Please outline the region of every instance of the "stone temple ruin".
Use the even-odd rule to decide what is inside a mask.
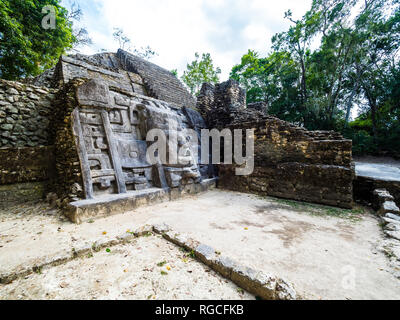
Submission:
[[[376,219],[367,219],[358,225],[329,218],[314,227],[310,216],[302,214],[312,207],[300,205],[299,213],[273,199],[258,199],[245,193],[308,202],[349,209],[359,202],[371,206],[379,216],[385,238],[378,249],[389,257],[393,273],[399,279],[400,243],[400,182],[362,176],[352,158],[352,142],[335,132],[310,131],[269,115],[267,103],[246,104],[246,93],[233,79],[217,85],[204,84],[196,100],[171,72],[119,49],[118,53],[103,53],[90,56],[79,55],[61,57],[57,65],[36,78],[19,82],[0,80],[0,206],[3,223],[0,248],[6,258],[0,266],[0,284],[10,284],[15,280],[48,267],[65,266],[76,257],[85,257],[111,246],[126,245],[132,240],[154,233],[182,248],[210,268],[248,292],[264,299],[297,299],[322,272],[326,287],[315,288],[319,295],[336,282],[341,273],[340,267],[352,258],[357,267],[368,270],[364,288],[354,290],[364,298],[380,283],[389,287],[382,295],[392,297],[392,289],[399,294],[393,278],[375,270],[381,267],[384,256],[376,255],[373,232],[377,231]],[[204,129],[233,132],[238,129],[254,138],[254,169],[250,175],[237,175],[237,169],[243,169],[244,164],[222,161],[222,154],[231,147],[219,138],[220,160],[210,164],[204,163],[204,155],[213,158],[215,149],[207,148],[207,140],[199,139]],[[158,136],[152,141],[148,135],[156,129],[166,137],[176,139],[174,145],[182,151],[175,160],[176,151],[168,146],[165,157],[157,152],[151,162],[147,156]],[[181,202],[163,203],[207,191],[215,188],[238,192],[213,192]],[[313,206],[322,215],[333,211],[353,217],[358,210],[340,210]],[[239,147],[248,154],[246,138],[234,144],[235,153]],[[298,283],[301,291],[296,292],[285,276]],[[144,222],[148,223],[132,232],[131,226]],[[332,297],[341,297],[342,291],[333,289]],[[148,210],[134,210],[140,207],[160,204]],[[74,223],[88,223],[76,228],[61,214]],[[249,226],[254,226],[249,239],[245,236]],[[117,214],[113,219],[93,219]],[[181,234],[183,226],[189,230],[190,234]],[[243,259],[247,264],[237,263],[234,259]],[[154,256],[158,258],[161,250],[155,249]],[[313,262],[309,263],[309,252],[313,253]],[[44,218],[57,212],[55,219]],[[140,262],[140,256],[135,253],[133,258]],[[280,254],[270,256],[271,249]],[[85,284],[77,280],[78,287]]]
[[[92,218],[120,213],[142,205],[172,200],[187,194],[202,192],[215,187],[238,191],[318,203],[346,208],[352,208],[354,170],[352,163],[352,143],[336,132],[311,132],[268,115],[267,106],[261,103],[246,105],[246,94],[234,80],[215,85],[204,84],[196,101],[172,73],[149,62],[120,50],[116,53],[104,53],[91,56],[62,56],[55,68],[32,80],[23,83],[0,80],[0,195],[2,203],[41,198],[50,192],[72,221],[78,223]],[[147,133],[154,128],[163,130],[168,137],[171,133],[168,123],[173,123],[181,147],[187,140],[183,129],[192,129],[199,133],[204,128],[231,129],[255,129],[255,170],[250,176],[235,176],[236,165],[203,165],[190,147],[185,154],[186,165],[158,163],[154,165],[147,162],[146,152],[149,145],[146,139]]]

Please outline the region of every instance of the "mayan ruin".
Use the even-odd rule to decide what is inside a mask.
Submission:
[[[18,69],[6,68],[5,51],[0,47],[0,103],[0,300],[400,300],[400,150],[379,149],[366,153],[365,130],[350,134],[367,123],[372,126],[370,144],[381,138],[375,114],[395,100],[391,113],[399,109],[397,98],[390,98],[375,111],[356,116],[350,104],[374,102],[366,89],[366,99],[360,98],[366,82],[333,97],[339,111],[312,113],[306,99],[323,104],[314,87],[324,71],[311,78],[289,76],[274,88],[276,79],[293,66],[294,61],[273,70],[276,59],[289,59],[278,52],[266,61],[249,51],[233,69],[225,82],[219,78],[219,67],[213,77],[199,79],[194,86],[189,78],[191,68],[200,68],[211,56],[203,54],[201,63],[189,65],[182,76],[147,57],[155,54],[148,47],[146,53],[123,48],[128,41],[118,29],[113,36],[121,42],[118,50],[90,54],[63,52],[44,71],[16,76]],[[324,119],[342,117],[335,125],[315,125],[317,115]],[[299,91],[294,99],[285,83],[296,78]],[[337,92],[350,87],[350,80],[339,78]],[[263,64],[262,78],[247,77]],[[164,306],[154,314],[175,314]],[[273,75],[275,80],[259,86],[260,80]],[[293,99],[294,111],[288,108],[288,99]],[[340,101],[348,107],[347,114],[340,107]],[[313,1],[312,10],[317,10],[319,1]],[[358,69],[349,63],[349,74]],[[264,99],[255,98],[263,89]],[[0,40],[8,32],[0,30]]]

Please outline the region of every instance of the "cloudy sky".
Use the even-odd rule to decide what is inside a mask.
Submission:
[[[150,61],[170,70],[177,68],[180,76],[187,64],[193,60],[195,52],[204,53],[209,52],[214,60],[214,64],[222,69],[221,80],[227,80],[232,66],[240,62],[241,56],[246,53],[248,49],[253,49],[264,55],[269,51],[271,43],[270,39],[277,32],[285,31],[289,24],[284,18],[284,12],[291,9],[295,18],[302,16],[311,7],[311,0],[135,0],[75,0],[80,6],[84,14],[81,22],[87,29],[93,41],[93,46],[80,49],[82,53],[91,54],[98,52],[102,49],[109,51],[116,51],[119,45],[113,41],[112,32],[115,27],[122,28],[135,46],[140,48],[148,45],[159,54]],[[62,4],[68,8],[71,0],[63,0]]]

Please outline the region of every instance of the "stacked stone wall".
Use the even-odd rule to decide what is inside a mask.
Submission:
[[[354,196],[355,200],[363,204],[368,204],[373,203],[374,199],[373,198],[373,191],[377,189],[385,189],[394,197],[396,204],[400,207],[400,181],[391,181],[376,179],[369,177],[357,176],[353,182],[354,190]]]
[[[31,84],[4,80],[0,79],[0,201],[4,206],[8,203],[35,200],[43,198],[48,190],[48,183],[54,175],[53,133],[51,127],[53,111],[52,106],[55,90],[36,86]]]
[[[169,71],[141,58],[128,53],[122,50],[118,50],[117,56],[126,70],[139,74],[143,79],[147,91],[151,97],[177,105],[180,107],[187,107],[196,108],[196,101],[193,96],[189,93],[177,77]]]
[[[219,166],[219,182],[218,187],[231,190],[266,195],[349,208],[353,206],[353,194],[352,183],[354,175],[352,164],[352,140],[345,140],[339,133],[328,131],[310,131],[266,114],[266,105],[248,107],[244,106],[245,94],[233,80],[216,86],[203,85],[198,102],[198,109],[204,113],[210,128],[254,130],[255,137],[254,154],[254,172],[247,176],[236,176],[237,165],[227,165],[223,164]]]
[[[54,97],[54,90],[28,85],[22,83],[3,80],[0,79],[0,148],[15,148],[32,147],[47,146],[51,144],[51,132],[50,127],[52,111],[52,100]]]
[[[55,110],[55,118],[54,123],[55,133],[54,154],[55,158],[56,176],[53,182],[53,190],[58,194],[59,198],[64,204],[84,198],[83,189],[83,185],[81,167],[79,157],[77,150],[77,143],[73,131],[73,110],[79,106],[76,95],[78,86],[86,81],[79,79],[74,79],[64,86],[58,93],[54,104]]]
[[[37,182],[49,180],[54,172],[54,168],[53,146],[42,146],[44,147],[28,148],[14,148],[0,149],[0,185],[30,182]]]
[[[250,176],[239,176],[235,174],[236,165],[221,165],[219,169],[219,187],[236,191],[253,193],[303,201],[318,203],[347,208],[351,208],[353,204],[352,185],[354,173],[351,166],[352,160],[352,142],[348,140],[320,140],[322,136],[329,138],[329,133],[313,133],[305,131],[288,123],[269,116],[267,120],[231,126],[230,129],[254,129],[255,135],[255,170]]]

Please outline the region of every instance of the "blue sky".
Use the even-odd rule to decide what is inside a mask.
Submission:
[[[226,80],[233,65],[239,63],[242,55],[246,53],[248,49],[253,49],[264,55],[270,50],[270,39],[276,33],[286,30],[290,23],[284,20],[284,12],[291,8],[295,17],[300,17],[311,7],[311,0],[281,0],[277,1],[265,0],[119,0],[75,0],[80,6],[84,14],[81,24],[86,27],[94,43],[89,47],[81,48],[81,53],[90,54],[98,52],[102,49],[113,51],[118,50],[118,44],[114,42],[112,35],[114,27],[122,28],[136,47],[149,46],[159,54],[150,61],[170,70],[177,68],[180,76],[187,64],[193,60],[195,52],[204,53],[209,52],[214,60],[214,64],[222,69],[221,80]],[[63,0],[62,4],[68,8],[71,0]]]

